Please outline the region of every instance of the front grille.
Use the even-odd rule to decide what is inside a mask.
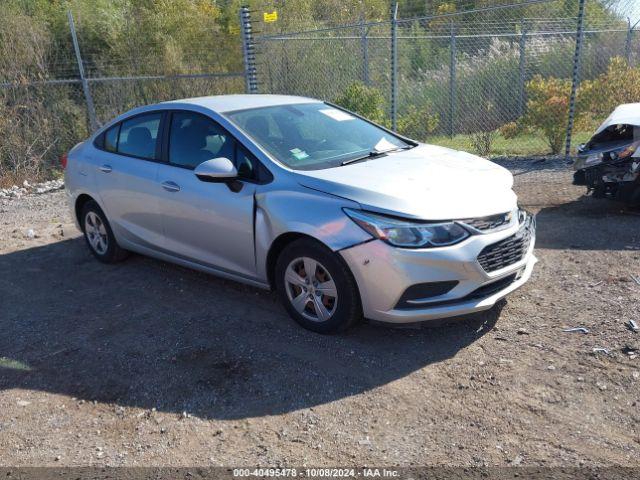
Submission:
[[[512,265],[521,260],[527,252],[531,242],[533,225],[532,227],[531,221],[527,220],[520,230],[512,236],[484,248],[477,257],[480,264],[486,272],[493,272]]]
[[[477,230],[484,231],[497,229],[501,227],[509,226],[511,219],[511,212],[500,214],[477,218],[462,220],[460,222],[472,227]]]

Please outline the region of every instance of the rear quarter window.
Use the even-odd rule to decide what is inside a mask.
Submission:
[[[105,132],[104,135],[103,149],[107,151],[115,153],[117,150],[118,135],[120,127],[120,124],[117,124]]]
[[[102,133],[96,137],[93,143],[95,147],[99,149],[104,150],[104,142],[105,132]]]

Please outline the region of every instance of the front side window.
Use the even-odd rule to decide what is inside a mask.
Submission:
[[[254,156],[238,143],[236,143],[236,153],[234,161],[239,177],[248,180],[258,180],[259,176],[258,163]]]
[[[225,113],[227,117],[247,133],[273,156],[290,168],[301,170],[310,170],[334,167],[350,161],[366,158],[373,154],[408,148],[413,146],[394,135],[368,122],[341,110],[323,103],[284,105],[243,110]]]
[[[120,128],[119,138],[117,146],[117,152],[123,154],[152,160],[156,159],[156,148],[161,117],[161,113],[155,113],[151,114],[140,115],[128,120],[122,122]]]
[[[220,157],[224,157],[234,161],[235,140],[212,120],[205,116],[194,112],[174,112],[171,117],[171,123],[169,139],[169,163],[176,165],[193,169],[202,162]]]

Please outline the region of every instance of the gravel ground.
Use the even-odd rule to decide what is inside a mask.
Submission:
[[[425,328],[399,329],[364,324],[340,336],[324,337],[302,330],[286,316],[275,295],[136,255],[116,266],[104,266],[91,258],[67,211],[63,191],[0,201],[0,465],[235,465],[327,466],[336,465],[493,465],[560,466],[640,465],[640,336],[624,326],[631,318],[640,323],[640,287],[629,275],[640,276],[640,215],[617,204],[584,197],[582,188],[570,186],[570,173],[562,162],[501,161],[516,173],[516,188],[522,204],[538,214],[537,266],[532,281],[488,312]],[[585,326],[590,333],[563,333],[563,328]]]

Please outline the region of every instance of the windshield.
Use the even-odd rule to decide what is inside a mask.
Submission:
[[[412,147],[412,145],[376,126],[339,109],[323,103],[309,103],[266,107],[229,112],[224,114],[241,128],[274,157],[292,169],[311,170],[334,167],[360,159],[374,158],[377,153]]]

